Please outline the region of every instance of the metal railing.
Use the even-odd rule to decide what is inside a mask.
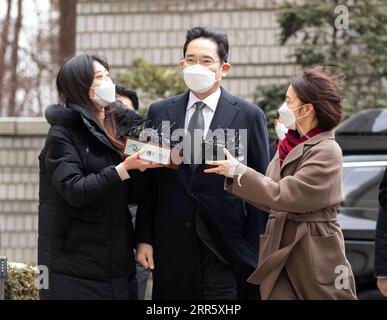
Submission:
[[[7,276],[7,257],[3,256],[1,256],[0,259],[0,300],[5,300],[5,280]]]

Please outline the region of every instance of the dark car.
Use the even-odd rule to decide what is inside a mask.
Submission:
[[[344,233],[347,257],[354,271],[359,299],[382,299],[383,297],[378,290],[374,273],[375,251],[375,237],[376,223],[379,212],[378,193],[380,184],[387,166],[387,109],[370,109],[357,114],[344,121],[336,131],[336,139],[343,151],[343,184],[344,200],[339,209],[338,218]]]

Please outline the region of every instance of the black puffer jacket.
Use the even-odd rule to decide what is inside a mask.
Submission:
[[[107,138],[92,115],[83,107],[76,105],[51,105],[46,112],[46,119],[51,124],[43,151],[39,154],[40,171],[39,220],[38,258],[39,265],[47,265],[51,277],[56,274],[84,279],[100,281],[116,277],[135,277],[135,264],[133,252],[133,227],[127,205],[134,202],[132,195],[138,192],[137,178],[142,175],[137,171],[129,171],[131,179],[122,182],[114,167],[122,161],[120,154]],[[143,122],[142,118],[132,111],[126,109],[117,103],[114,107],[119,126],[119,135],[126,135]],[[50,287],[52,292],[58,289]],[[56,286],[67,285],[60,283]]]

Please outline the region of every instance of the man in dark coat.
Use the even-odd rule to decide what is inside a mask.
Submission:
[[[379,196],[380,209],[376,228],[375,251],[375,274],[377,278],[377,284],[380,291],[383,295],[387,297],[387,168],[386,170],[383,179],[380,185]]]
[[[138,246],[137,260],[145,266],[153,269],[153,299],[257,299],[259,295],[257,287],[247,283],[246,280],[256,267],[258,258],[259,234],[265,230],[267,215],[223,190],[224,177],[204,174],[203,170],[207,168],[202,157],[199,162],[191,162],[184,146],[184,163],[175,170],[168,168],[156,169],[149,173],[148,187],[138,208],[136,228]],[[148,114],[148,122],[155,128],[164,128],[162,121],[169,121],[172,130],[183,129],[187,132],[199,129],[205,138],[210,130],[223,129],[247,130],[246,144],[241,152],[247,164],[260,172],[264,173],[269,160],[268,145],[268,136],[264,114],[260,108],[230,94],[220,86],[221,78],[227,74],[231,66],[227,61],[228,49],[227,36],[205,28],[197,27],[188,31],[181,64],[184,69],[184,79],[190,91],[151,105]]]

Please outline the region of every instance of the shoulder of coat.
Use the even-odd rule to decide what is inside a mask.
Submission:
[[[306,153],[309,153],[314,156],[317,157],[324,159],[326,161],[341,161],[342,159],[342,150],[336,141],[332,139],[325,139],[327,140],[323,140],[315,145],[308,149]]]
[[[50,126],[47,136],[47,141],[58,139],[67,139],[72,137],[70,130],[72,129],[67,127],[57,124]]]
[[[168,98],[151,103],[149,109],[151,109],[154,111],[155,111],[161,108],[165,108],[167,106],[172,105],[176,103],[180,103],[183,99],[188,101],[189,90],[185,92],[175,96],[169,97]]]

